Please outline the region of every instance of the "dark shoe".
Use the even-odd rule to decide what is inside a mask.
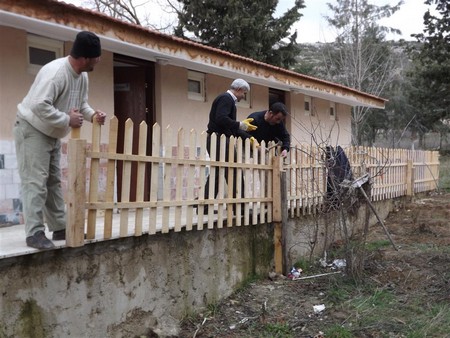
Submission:
[[[65,229],[61,229],[63,230],[54,231],[52,236],[52,240],[66,240],[66,231]]]
[[[42,231],[38,231],[32,236],[30,236],[26,238],[26,242],[27,246],[41,250],[44,249],[50,249],[55,247],[55,245],[47,238],[46,237],[44,232]]]

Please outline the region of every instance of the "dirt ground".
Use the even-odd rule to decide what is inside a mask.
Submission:
[[[348,275],[335,267],[322,268],[316,261],[309,271],[302,273],[300,277],[315,276],[319,274],[329,274],[321,277],[294,280],[279,276],[268,276],[250,283],[219,304],[210,305],[204,312],[188,318],[183,322],[180,337],[240,337],[435,337],[447,337],[445,332],[448,328],[438,328],[422,335],[413,329],[419,320],[415,320],[415,312],[437,303],[450,303],[450,250],[446,249],[450,243],[450,194],[433,193],[425,196],[418,196],[400,206],[384,221],[398,250],[397,252],[389,242],[382,227],[378,224],[371,228],[367,243],[386,243],[380,247],[367,252],[362,277],[357,283],[349,281]],[[377,304],[373,301],[373,310],[362,312],[363,304],[350,307],[368,284],[371,290],[388,291],[393,298],[389,303],[395,303],[396,309],[387,309],[376,312]],[[346,327],[345,334],[325,334],[333,326]],[[369,325],[364,320],[369,312],[378,317]],[[416,332],[417,336],[407,333]]]

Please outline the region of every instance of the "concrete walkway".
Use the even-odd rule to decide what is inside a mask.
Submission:
[[[23,224],[4,227],[0,227],[0,259],[36,253],[38,250],[27,246],[25,240],[26,236]],[[85,240],[85,244],[93,243],[101,241],[105,241],[120,238],[120,213],[113,213],[112,237],[108,239],[104,239],[104,216],[97,217],[95,239],[91,240]],[[128,226],[128,236],[134,236],[135,216],[135,212],[129,209]],[[162,213],[158,213],[156,224],[156,232],[160,232],[162,227]],[[55,248],[49,250],[54,250],[66,247],[65,239],[61,241],[54,241]],[[172,232],[175,223],[173,215],[175,211],[171,210],[169,218],[169,228]],[[148,233],[149,224],[144,221],[142,232],[144,234]],[[187,224],[185,216],[185,212],[183,212],[183,216],[181,220],[182,228]],[[197,226],[198,222],[197,217],[194,212],[192,225]],[[203,221],[204,225],[203,229],[207,228],[208,219],[206,216]],[[224,212],[222,219],[224,222],[223,226],[226,227],[226,213]],[[46,234],[47,238],[51,239],[52,233],[46,230]],[[212,216],[215,223],[218,219],[218,214]],[[148,219],[148,212],[144,212],[144,220]]]

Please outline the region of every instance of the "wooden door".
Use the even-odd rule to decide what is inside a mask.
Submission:
[[[147,155],[151,150],[152,126],[154,122],[153,93],[154,93],[153,78],[154,70],[153,63],[138,60],[119,56],[115,56],[114,61],[114,104],[115,114],[118,119],[118,129],[117,152],[122,153],[124,149],[124,132],[125,122],[129,117],[133,122],[134,126],[133,137],[133,154],[137,153],[139,141],[139,125],[142,121],[146,122],[148,127],[147,146]],[[136,201],[136,196],[137,164],[133,162],[131,174],[130,201]],[[117,169],[117,199],[121,202],[122,194],[121,190],[122,184],[122,163],[118,160]],[[146,174],[144,194],[144,200],[149,200],[149,194],[150,170],[146,169]]]

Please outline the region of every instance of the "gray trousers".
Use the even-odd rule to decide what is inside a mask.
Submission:
[[[40,230],[45,231],[44,218],[45,217],[49,231],[55,231],[65,229],[66,223],[65,203],[63,197],[61,186],[61,175],[60,164],[61,140],[49,137],[36,129],[23,119],[17,118],[13,131],[15,137],[16,153],[19,173],[21,180],[21,192],[25,224],[26,237],[31,236]]]

